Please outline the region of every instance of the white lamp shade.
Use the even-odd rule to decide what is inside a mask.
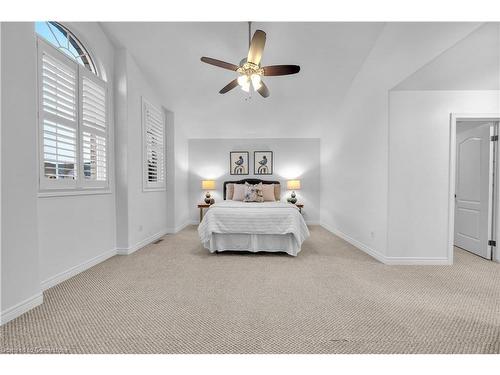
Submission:
[[[290,190],[300,190],[301,186],[301,184],[300,180],[288,180],[287,183],[287,189]]]
[[[215,181],[213,180],[202,180],[202,190],[214,190],[215,188]]]

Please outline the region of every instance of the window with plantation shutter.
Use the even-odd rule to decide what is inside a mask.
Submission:
[[[39,102],[39,116],[41,131],[41,146],[42,158],[41,173],[42,177],[41,181],[42,187],[54,187],[75,186],[77,177],[77,159],[78,147],[77,143],[78,125],[77,111],[78,107],[77,99],[78,67],[70,60],[59,56],[59,52],[41,48],[39,52],[40,67],[39,72],[39,85],[40,89]]]
[[[166,186],[165,181],[165,121],[162,109],[156,107],[143,98],[142,103],[143,125],[143,158],[144,180],[143,184],[144,190],[164,190]]]
[[[108,162],[108,147],[107,94],[106,83],[85,67],[70,58],[40,38],[37,39],[38,51],[39,123],[40,155],[40,191],[59,190],[79,190],[107,188],[109,179]]]

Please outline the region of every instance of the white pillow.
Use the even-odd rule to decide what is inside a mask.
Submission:
[[[243,201],[245,197],[246,189],[246,188],[245,184],[234,184],[234,191],[233,195],[232,200],[237,201]]]

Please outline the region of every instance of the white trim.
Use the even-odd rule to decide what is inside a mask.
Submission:
[[[316,220],[305,220],[305,223],[308,225],[321,225],[321,222]]]
[[[386,259],[384,255],[374,249],[363,243],[353,238],[341,231],[332,227],[324,222],[323,221],[320,225],[325,229],[349,243],[359,249],[381,262],[384,263]]]
[[[113,256],[117,253],[115,249],[113,249],[105,252],[88,260],[87,260],[80,264],[72,267],[64,271],[45,280],[41,284],[41,289],[45,291],[46,290],[64,281],[69,279],[86,270],[108,259]]]
[[[108,188],[97,188],[93,189],[71,190],[45,191],[41,191],[37,193],[38,198],[59,197],[71,196],[94,195],[105,195],[114,193]]]
[[[22,315],[32,309],[42,304],[43,302],[43,296],[42,291],[9,308],[1,312],[0,321],[0,325],[3,325],[16,318]]]
[[[193,225],[193,223],[189,220],[187,220],[187,221],[179,225],[178,225],[174,228],[171,227],[167,229],[167,233],[171,234],[175,234],[179,232],[188,226]],[[199,222],[196,222],[196,226],[198,223]]]
[[[117,248],[116,253],[118,255],[129,255],[145,247],[153,242],[169,233],[169,231],[167,230],[162,230],[162,231],[155,234],[141,241],[134,245],[127,248]]]
[[[389,265],[452,265],[453,261],[445,257],[432,257],[428,258],[424,257],[384,257],[384,264]]]
[[[450,261],[450,265],[453,261],[454,248],[455,206],[455,182],[456,178],[455,174],[456,168],[456,125],[457,121],[500,121],[500,113],[450,113],[450,123],[449,166],[449,172],[448,189],[449,193],[448,210],[448,258]],[[492,250],[492,259],[500,261],[500,255],[495,247]],[[495,216],[497,215],[499,200],[496,198]],[[497,226],[496,230],[498,235],[500,231]],[[497,173],[499,170],[499,166],[497,165]],[[498,183],[497,185],[497,193],[498,191]],[[500,223],[500,219],[496,221]]]
[[[378,251],[340,231],[323,222],[320,225],[325,229],[349,243],[360,250],[371,256],[377,260],[387,265],[449,265],[453,263],[451,259],[439,257],[389,257],[382,254]]]

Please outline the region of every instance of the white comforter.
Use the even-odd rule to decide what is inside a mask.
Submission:
[[[213,205],[209,208],[198,228],[200,239],[203,244],[209,243],[213,234],[266,234],[283,235],[292,234],[299,250],[304,240],[309,237],[309,231],[305,222],[297,207],[293,204],[282,202],[265,202],[261,203],[251,202],[243,202],[227,200]]]

